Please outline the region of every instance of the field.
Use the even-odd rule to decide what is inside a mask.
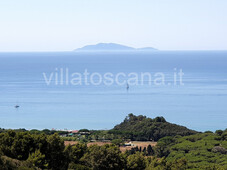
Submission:
[[[138,141],[132,141],[131,144],[131,146],[120,146],[120,150],[123,152],[127,150],[131,150],[129,149],[136,147],[137,145],[139,149],[141,146],[142,150],[143,148],[149,146],[147,145],[151,145],[152,147],[156,145],[158,143],[156,142]],[[91,142],[86,145],[88,146],[93,145],[95,144],[101,146],[105,144],[111,144],[111,142]],[[79,142],[77,141],[64,141],[65,145],[73,145]]]
[[[148,146],[149,145],[153,146],[152,147],[156,145],[157,143],[158,142],[153,142],[143,141],[145,142],[141,141],[133,141],[131,142],[132,146],[121,146],[120,149],[123,153],[124,151],[129,150],[134,147],[138,146],[139,149],[141,146],[142,150],[143,148]]]

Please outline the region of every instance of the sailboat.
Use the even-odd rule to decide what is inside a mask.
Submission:
[[[129,84],[127,82],[127,87],[126,88],[128,92],[129,89]]]
[[[18,103],[18,101],[16,101],[16,105],[14,107],[17,109],[20,107]]]
[[[17,108],[21,107],[18,105],[13,106],[16,108]]]

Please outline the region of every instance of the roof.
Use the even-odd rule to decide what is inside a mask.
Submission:
[[[72,133],[78,133],[80,131],[76,130],[72,130]]]

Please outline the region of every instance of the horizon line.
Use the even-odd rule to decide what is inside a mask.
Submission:
[[[212,52],[219,51],[227,51],[227,49],[219,49],[221,50],[217,49],[218,50],[214,49],[210,49],[212,50],[207,49],[203,50],[205,49],[197,50],[162,50],[158,49],[154,50],[137,50],[139,51],[133,50],[88,50],[78,51],[80,50],[76,51],[75,49],[70,51],[69,50],[65,51],[64,50],[60,51],[0,51],[0,53],[43,53],[60,52],[69,52],[78,53],[95,52],[99,52],[97,53],[106,52],[148,52],[146,53],[152,52],[150,53],[155,52],[179,52],[177,51],[181,52],[185,51],[189,52],[202,51],[200,52],[205,51],[214,51]]]

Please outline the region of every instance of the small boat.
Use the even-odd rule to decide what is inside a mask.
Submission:
[[[16,108],[17,108],[21,107],[18,105],[13,106]]]
[[[127,87],[126,88],[128,92],[129,89],[129,84],[127,82]]]

